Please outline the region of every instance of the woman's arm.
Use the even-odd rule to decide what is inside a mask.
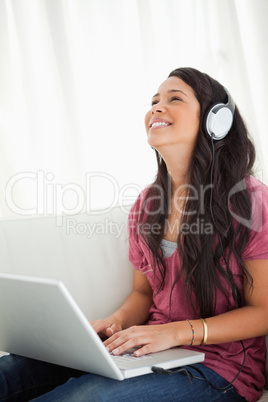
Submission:
[[[131,326],[144,324],[148,317],[149,310],[152,304],[152,289],[145,275],[139,271],[135,270],[134,273],[134,277],[133,290],[121,307],[108,317],[102,320],[98,320],[90,322],[97,333],[103,333],[107,336],[110,336],[115,333]]]
[[[253,279],[253,289],[245,280],[245,286],[244,293],[246,306],[217,316],[206,319],[208,327],[208,335],[207,344],[220,343],[236,341],[268,334],[268,260],[257,260],[253,261],[244,261],[246,267]]]
[[[245,280],[245,298],[246,304],[244,307],[209,318],[204,317],[206,320],[208,328],[207,344],[216,344],[236,341],[268,334],[268,259],[244,262],[253,279],[253,290]],[[106,341],[105,344],[113,353],[118,354],[122,353],[131,348],[137,346],[143,346],[134,354],[139,355],[154,352],[181,345],[190,345],[192,338],[192,331],[188,321],[181,321],[162,325],[136,326],[116,334]],[[194,345],[201,345],[204,336],[202,320],[191,320],[195,333]]]

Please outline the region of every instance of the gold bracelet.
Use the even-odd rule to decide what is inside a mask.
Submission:
[[[208,334],[208,330],[207,323],[205,319],[201,318],[203,325],[204,335],[203,339],[201,343],[201,347],[202,346],[206,345]]]

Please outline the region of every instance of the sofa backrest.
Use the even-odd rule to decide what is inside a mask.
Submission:
[[[104,317],[119,307],[132,289],[133,277],[133,268],[128,259],[128,245],[127,212],[120,207],[116,207],[108,213],[96,213],[89,214],[83,213],[71,216],[64,216],[62,220],[51,217],[42,217],[12,220],[0,220],[0,271],[19,274],[61,279],[69,290],[86,316],[91,320]],[[88,316],[88,306],[94,304],[94,316]]]

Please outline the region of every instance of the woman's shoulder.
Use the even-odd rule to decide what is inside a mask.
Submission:
[[[264,213],[267,219],[268,215],[268,187],[263,182],[256,178],[252,176],[248,176],[246,180],[247,186],[250,196],[252,207],[252,211],[253,215],[255,215],[259,216]]]
[[[144,203],[152,187],[152,185],[148,185],[147,187],[142,190],[135,201],[130,210],[130,213],[134,213],[136,214],[141,212],[143,208]]]
[[[150,190],[150,186],[148,186],[143,190],[142,190],[136,199],[130,210],[128,217],[128,227],[131,238],[135,233],[135,237],[138,235],[139,231],[139,222],[141,214],[144,208],[144,203],[149,190]]]
[[[258,190],[263,191],[263,192],[268,194],[268,189],[267,185],[262,182],[262,181],[251,175],[246,177],[246,185],[249,191],[254,191]]]
[[[248,242],[246,247],[243,253],[243,260],[264,259],[268,259],[268,251],[267,247],[268,243],[268,188],[263,182],[252,176],[248,176],[247,179],[247,188],[250,194],[251,203],[252,209],[251,217],[247,220],[244,219],[242,223],[250,229],[250,234]]]

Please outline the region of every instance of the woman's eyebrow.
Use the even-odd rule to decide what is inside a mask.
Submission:
[[[183,94],[188,97],[188,95],[184,92],[182,90],[176,89],[172,89],[166,92],[171,93],[179,92]],[[153,97],[153,98],[159,96],[159,93],[156,93]]]

